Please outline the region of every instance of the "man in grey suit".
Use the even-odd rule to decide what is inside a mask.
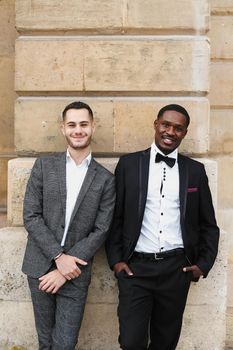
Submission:
[[[64,108],[63,115],[62,131],[68,143],[68,147],[66,152],[38,158],[34,165],[27,185],[24,203],[24,222],[28,235],[28,239],[23,264],[22,271],[27,275],[32,299],[40,350],[73,350],[77,342],[80,327],[91,277],[91,268],[93,257],[106,238],[111,223],[115,199],[115,193],[114,176],[94,160],[91,155],[90,143],[94,130],[93,112],[89,106],[82,102],[73,102]]]

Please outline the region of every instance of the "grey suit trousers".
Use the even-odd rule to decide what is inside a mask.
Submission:
[[[28,277],[28,281],[30,289],[34,311],[36,327],[38,335],[39,346],[39,350],[74,350],[78,340],[78,336],[83,316],[88,289],[88,284],[75,284],[71,281],[67,281],[58,291],[55,295],[51,294],[39,290],[38,287],[39,283],[38,279]]]

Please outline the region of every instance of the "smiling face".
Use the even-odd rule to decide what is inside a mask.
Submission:
[[[186,117],[182,114],[173,110],[169,110],[164,112],[162,116],[154,122],[155,136],[155,143],[157,146],[164,154],[168,154],[175,150],[180,144],[187,132],[187,121]]]
[[[87,109],[83,108],[84,109],[70,109],[66,112],[64,120],[62,126],[62,132],[66,139],[68,144],[68,148],[75,150],[82,150],[86,148],[90,145],[92,136],[95,129],[93,119],[91,118]]]

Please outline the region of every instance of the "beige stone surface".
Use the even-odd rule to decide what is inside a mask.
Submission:
[[[166,92],[183,91],[208,91],[208,85],[209,44],[206,40],[194,38],[185,40],[177,40],[178,36],[168,40],[157,40],[156,37],[150,38],[148,37],[141,40],[114,40],[94,41],[86,44],[85,72],[84,70],[85,87],[87,91],[146,91],[151,92],[162,91]],[[96,70],[96,62],[100,62]]]
[[[14,5],[15,1],[13,0],[1,0],[0,3],[0,56],[6,56],[11,55],[14,51],[14,43],[16,35],[15,24],[15,10]]]
[[[233,346],[233,331],[232,333],[233,325],[233,307],[229,307],[227,310],[227,314],[226,329],[226,350],[232,350]]]
[[[94,99],[87,99],[80,97],[74,97],[72,98],[21,98],[16,101],[15,110],[15,139],[16,149],[18,153],[23,154],[45,152],[53,152],[64,151],[66,148],[66,142],[61,132],[60,127],[62,118],[61,117],[62,112],[66,105],[74,101],[80,100],[89,104],[93,111],[96,125],[96,129],[92,141],[92,148],[93,152],[112,152],[114,144],[114,129],[113,124],[114,112],[112,100]]]
[[[32,306],[30,302],[25,302],[3,301],[1,299],[0,304],[0,350],[14,350],[14,345],[18,350],[17,345],[20,350],[36,350],[37,338],[34,325],[34,318],[33,313]]]
[[[209,133],[210,141],[210,151],[214,153],[224,154],[233,154],[233,132],[232,134],[233,126],[233,109],[212,109],[210,112],[210,126],[209,130],[210,134]]]
[[[214,106],[218,107],[221,106],[232,106],[233,96],[233,63],[230,61],[220,61],[216,62],[212,62],[210,66],[210,103],[212,107]]]
[[[222,13],[229,14],[233,12],[233,5],[232,0],[210,0],[211,12],[214,13]]]
[[[211,19],[211,28],[210,32],[211,48],[211,58],[216,59],[232,59],[233,57],[233,42],[232,38],[233,26],[233,20],[232,16],[212,16]]]
[[[114,40],[93,38],[85,41],[80,37],[72,37],[64,39],[63,37],[49,38],[42,37],[34,38],[21,38],[16,43],[16,62],[15,85],[17,91],[94,91],[98,92],[111,91],[140,91],[150,92],[154,91],[191,92],[208,91],[209,44],[206,38],[198,37],[189,37],[181,39],[177,37],[163,40],[148,36],[136,40],[132,37],[125,38],[116,36]]]
[[[219,209],[232,209],[233,188],[232,184],[233,164],[233,157],[231,156],[222,156],[224,157],[220,157],[216,158],[216,159],[218,166],[218,205]]]
[[[120,350],[117,339],[118,337],[117,304],[98,303],[96,304],[87,304],[86,306],[85,313],[82,326],[81,328],[78,347],[75,349],[80,350]]]
[[[0,230],[1,255],[0,256],[0,300],[11,301],[22,301],[29,300],[30,298],[26,279],[24,275],[21,271],[22,262],[24,254],[26,242],[27,232],[22,228],[12,228],[8,227]]]
[[[15,226],[19,226],[23,224],[22,219],[22,211],[23,201],[25,190],[26,185],[30,172],[32,166],[36,158],[19,158],[10,161],[9,164],[8,187],[8,224]],[[203,162],[206,168],[207,174],[209,178],[209,182],[212,194],[214,204],[216,205],[217,201],[217,166],[216,162],[208,159],[200,158],[199,161]],[[105,166],[113,172],[115,168],[118,158],[97,158],[95,159]]]
[[[1,178],[0,185],[0,208],[2,207],[6,207],[7,201],[7,174],[8,162],[10,158],[6,157],[0,157],[0,174]]]
[[[21,91],[80,91],[84,89],[83,84],[83,54],[83,42],[74,40],[71,37],[68,41],[62,38],[53,39],[49,38],[45,38],[42,40],[38,38],[20,39],[16,41],[15,79],[15,89]]]
[[[218,224],[223,230],[227,232],[228,252],[228,264],[233,264],[233,233],[232,235],[233,229],[233,219],[232,221],[233,215],[233,207],[226,209],[221,209],[217,211],[217,218]],[[233,293],[231,293],[230,292],[232,299],[232,307],[233,305]],[[233,284],[233,280],[232,278],[228,280],[228,283],[232,282]],[[233,288],[229,288],[229,291],[231,292]],[[232,272],[228,272],[230,273],[229,278]]]
[[[149,28],[153,32],[157,30],[165,29],[170,31],[179,29],[189,31],[206,31],[208,27],[209,11],[208,0],[178,0],[174,5],[167,0],[157,0],[156,2],[152,0],[148,0],[142,4],[140,0],[120,0],[116,1],[112,0],[87,0],[89,1],[73,0],[69,1],[69,5],[66,1],[58,1],[40,0],[33,3],[27,0],[16,0],[16,23],[17,27],[20,31],[31,30],[66,30],[91,32],[98,33],[127,32],[127,30],[137,31],[138,32]],[[174,12],[179,14],[179,16],[173,16]]]
[[[188,298],[188,305],[194,305],[198,306],[207,305],[212,305],[213,309],[217,308],[221,309],[223,313],[226,311],[227,301],[227,274],[228,272],[227,267],[228,245],[228,237],[227,232],[221,231],[220,238],[218,255],[214,265],[206,279],[201,278],[198,283],[192,283]]]
[[[23,158],[21,159],[20,158],[9,161],[8,166],[8,206],[7,217],[9,225],[19,226],[23,225],[22,211],[23,207],[23,200],[25,192],[26,186],[30,173],[32,167],[35,160],[35,158]]]
[[[166,0],[148,0],[143,2],[139,0],[127,0],[127,12],[126,27],[139,29],[146,28],[150,29],[154,28],[164,30],[162,29],[171,30],[175,29],[188,30],[207,31],[209,24],[209,5],[208,1],[196,0],[187,1],[185,0],[180,0],[173,2]],[[179,16],[173,15],[178,12]]]
[[[16,23],[17,29],[21,31],[28,30],[81,30],[79,31],[88,30],[96,32],[105,32],[106,30],[113,32],[122,28],[123,22],[123,0],[89,0],[85,1],[81,0],[71,0],[68,2],[64,0],[60,1],[56,0],[37,0],[35,3],[27,0],[16,0]]]
[[[227,298],[227,310],[232,311],[233,311],[233,297],[232,293],[233,287],[233,278],[232,280],[233,272],[233,266],[232,259],[228,259],[228,267],[227,265],[228,273],[228,280],[227,291],[228,289]],[[231,249],[231,258],[232,256],[232,247]],[[233,314],[232,312],[232,316],[233,318]],[[231,233],[232,235],[232,230]],[[227,316],[228,318],[228,315]],[[232,336],[233,338],[233,335]]]
[[[2,57],[0,56],[0,141],[1,139],[0,146],[0,153],[11,154],[14,150],[14,97],[15,99],[14,90],[14,59],[13,55],[9,56]]]
[[[225,309],[222,308],[222,305],[215,305],[214,307],[211,305],[188,305],[185,312],[184,316],[183,325],[181,336],[177,349],[178,350],[224,350],[225,344],[226,321],[225,320]]]
[[[115,152],[132,152],[148,148],[152,143],[154,136],[154,131],[153,124],[159,110],[167,104],[173,103],[177,103],[185,107],[189,112],[191,120],[188,133],[181,145],[180,150],[181,152],[190,154],[195,153],[206,153],[208,150],[208,136],[209,114],[209,107],[208,100],[204,98],[193,98],[188,99],[180,98],[171,98],[148,99],[140,100],[136,98],[129,100],[116,101],[115,106]]]
[[[181,152],[192,154],[206,153],[208,149],[209,104],[207,98],[104,98],[87,98],[74,98],[19,98],[16,103],[15,108],[15,140],[16,150],[18,154],[32,154],[42,152],[48,152],[63,151],[66,146],[64,139],[60,131],[61,112],[67,104],[75,100],[80,100],[89,104],[93,108],[96,125],[96,130],[93,138],[92,147],[93,152],[100,152],[104,153],[117,152],[131,152],[149,147],[153,139],[154,135],[153,123],[160,108],[169,103],[178,103],[184,106],[190,112],[191,122],[188,133],[181,146]]]

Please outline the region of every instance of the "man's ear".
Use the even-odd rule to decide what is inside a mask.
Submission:
[[[96,124],[94,120],[92,123],[92,132],[94,133],[96,129]]]

